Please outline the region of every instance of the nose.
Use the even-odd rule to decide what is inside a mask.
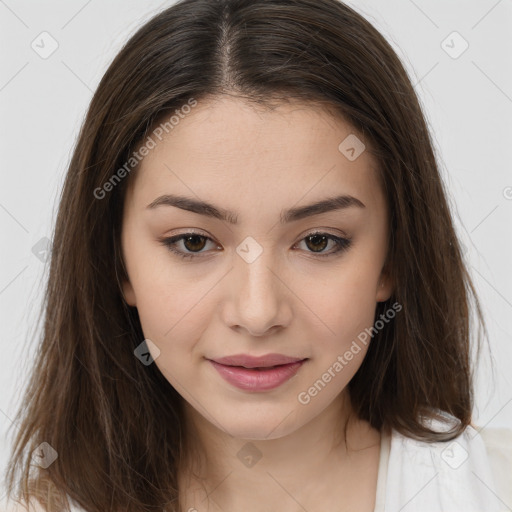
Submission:
[[[250,263],[237,256],[234,263],[235,268],[229,273],[231,297],[227,302],[224,311],[224,320],[229,327],[246,330],[251,336],[262,337],[287,326],[290,322],[292,315],[292,294],[286,282],[290,278],[282,273],[282,266],[278,265],[269,250],[263,250],[259,257]]]

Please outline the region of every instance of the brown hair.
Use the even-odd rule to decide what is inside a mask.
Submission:
[[[177,469],[185,454],[186,440],[179,395],[154,365],[143,366],[133,353],[144,338],[137,312],[124,302],[120,283],[126,276],[120,246],[123,201],[128,179],[121,180],[100,199],[96,192],[119,170],[159,120],[193,99],[200,102],[221,94],[230,94],[264,106],[293,99],[330,108],[349,122],[366,141],[379,162],[381,178],[391,212],[388,266],[396,287],[390,300],[376,305],[376,319],[396,301],[404,310],[373,338],[361,367],[349,384],[350,396],[358,416],[378,429],[393,428],[408,436],[427,441],[453,439],[470,423],[473,403],[470,339],[470,297],[474,299],[479,325],[485,327],[478,300],[462,256],[426,123],[413,87],[401,62],[384,37],[358,13],[337,0],[183,0],[155,16],[134,34],[113,61],[94,94],[67,172],[54,233],[41,343],[24,400],[18,412],[19,426],[8,474],[9,495],[17,481],[23,501],[34,497],[50,511],[63,510],[69,496],[88,512],[133,511],[179,510]],[[30,466],[31,451],[45,441],[59,453],[47,470]],[[456,428],[444,433],[433,431],[422,421],[446,412],[460,420]]]

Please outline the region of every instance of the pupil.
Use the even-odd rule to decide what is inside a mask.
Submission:
[[[313,251],[315,252],[319,252],[325,248],[327,244],[327,237],[323,235],[312,235],[307,238],[308,243],[312,241],[312,240],[316,240],[320,239],[321,240],[321,244],[322,246],[319,251]]]
[[[204,237],[203,237],[199,235],[190,235],[192,236],[187,236],[184,240],[185,247],[193,252],[196,251],[200,251],[204,246]],[[192,242],[192,247],[190,247],[190,241],[196,241],[196,243],[198,239],[203,239],[203,244],[199,243],[200,247],[196,247],[198,246]]]

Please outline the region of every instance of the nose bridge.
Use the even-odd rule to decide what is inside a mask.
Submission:
[[[286,289],[277,277],[278,272],[275,257],[269,245],[264,246],[251,237],[247,237],[237,248],[238,256],[235,261],[235,267],[232,277],[235,283],[236,296],[235,303],[235,318],[230,319],[235,323],[250,330],[253,335],[263,334],[269,329],[288,320],[281,315],[287,307],[285,303],[287,299]]]

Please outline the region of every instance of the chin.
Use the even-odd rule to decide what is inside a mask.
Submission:
[[[256,441],[262,441],[282,438],[290,432],[285,432],[280,429],[273,430],[276,426],[266,425],[254,425],[254,423],[246,426],[237,426],[224,432],[237,439]]]
[[[229,435],[239,439],[257,441],[262,441],[276,439],[283,437],[292,433],[300,426],[296,424],[295,414],[270,414],[266,416],[262,412],[241,417],[240,415],[223,415],[221,420],[222,430]]]

